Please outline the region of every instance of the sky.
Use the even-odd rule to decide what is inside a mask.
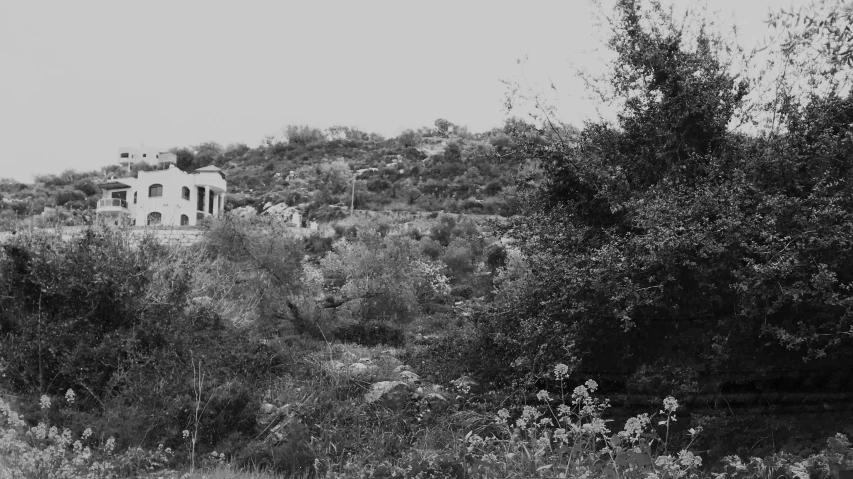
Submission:
[[[601,64],[603,34],[593,21],[593,6],[585,0],[537,1],[300,1],[171,1],[147,0],[143,2],[6,0],[0,2],[0,177],[31,183],[34,174],[94,170],[117,161],[117,148],[128,146],[185,147],[205,142],[258,144],[267,135],[278,135],[289,124],[304,124],[321,128],[342,124],[391,137],[406,129],[432,125],[439,117],[480,132],[500,125],[509,114],[504,110],[505,80],[517,81],[535,91],[548,91],[563,120],[578,125],[598,112],[574,72],[579,66],[595,71]],[[768,32],[763,22],[769,10],[801,3],[805,0],[700,0],[722,20],[738,24],[743,45],[757,44]]]

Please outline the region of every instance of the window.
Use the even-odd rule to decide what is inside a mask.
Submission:
[[[205,189],[202,187],[198,187],[197,190],[197,210],[203,212],[204,210]]]
[[[183,226],[188,226],[189,224],[189,219],[187,215],[181,215],[180,220],[180,225]]]
[[[163,188],[161,184],[154,184],[149,187],[149,197],[161,197],[163,194]]]
[[[142,156],[143,158],[147,157],[147,154],[143,154]]]
[[[182,187],[182,199],[187,200],[191,199],[190,198],[190,189],[187,187]]]
[[[129,153],[121,153],[120,156],[122,158],[129,158]]]
[[[147,219],[147,225],[157,225],[161,224],[161,220],[162,216],[161,213],[157,212],[152,212],[148,214]]]
[[[137,202],[137,192],[134,192],[133,197],[133,203],[136,204]]]

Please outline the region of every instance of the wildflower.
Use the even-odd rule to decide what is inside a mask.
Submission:
[[[68,404],[73,404],[75,401],[76,396],[73,390],[74,389],[69,388],[66,392],[65,394],[65,398]]]
[[[630,418],[627,420],[623,431],[618,434],[623,437],[636,440],[650,422],[650,420],[647,413],[646,413]]]
[[[537,394],[537,398],[541,401],[545,402],[550,400],[550,397],[548,391],[544,390],[540,390]]]
[[[522,414],[522,418],[526,421],[534,421],[539,418],[543,414],[535,408],[528,405],[523,407]]]
[[[670,396],[666,398],[665,398],[663,402],[664,404],[664,408],[667,412],[671,413],[675,411],[678,407],[678,403],[676,399],[674,397]]]
[[[558,440],[564,443],[568,443],[568,436],[566,430],[563,428],[559,428],[555,430],[554,431],[553,436],[555,440]]]
[[[51,404],[51,401],[48,395],[42,395],[39,401],[40,407],[42,410],[50,408]]]
[[[569,369],[567,365],[560,363],[560,364],[555,365],[554,372],[556,379],[560,380],[567,376],[568,374]]]
[[[695,455],[691,452],[686,450],[682,450],[679,452],[678,463],[686,468],[695,467],[701,467],[702,463],[701,457]]]
[[[606,425],[604,420],[600,418],[594,418],[588,423],[583,424],[582,429],[583,432],[589,434],[605,434],[609,431]]]
[[[598,387],[598,385],[594,380],[590,379],[585,382],[586,387],[590,393],[595,392],[595,391]]]
[[[115,440],[113,437],[109,437],[104,447],[105,452],[108,454],[112,452],[115,446]]]
[[[584,399],[589,398],[589,393],[586,387],[582,385],[575,387],[572,394],[573,402],[577,404],[583,401]]]
[[[497,412],[498,422],[504,424],[506,423],[510,415],[508,410],[504,408],[502,408]]]
[[[82,435],[82,439],[85,440],[89,438],[92,434],[92,430],[90,428],[86,428],[88,429],[85,429]]]
[[[189,437],[190,433],[188,430],[183,430],[182,433],[183,438],[186,439]]]
[[[165,449],[165,453],[169,455],[173,454],[172,453],[172,449],[168,447],[166,448]]]

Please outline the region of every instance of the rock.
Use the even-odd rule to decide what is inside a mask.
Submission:
[[[373,369],[370,365],[364,364],[360,362],[350,364],[347,368],[348,372],[353,375],[359,375],[366,374]]]
[[[261,405],[261,412],[265,414],[269,414],[273,413],[276,409],[274,405],[269,403],[265,403]]]
[[[401,381],[380,381],[372,385],[370,390],[365,395],[365,401],[368,403],[379,403],[393,409],[398,409],[403,407],[409,401],[412,390],[411,386],[405,382]]]
[[[394,373],[400,373],[404,371],[411,371],[411,367],[409,365],[403,364],[398,366],[394,368]]]
[[[429,386],[417,388],[415,392],[417,397],[422,401],[425,401],[430,409],[434,411],[441,411],[448,407],[452,401],[452,397],[444,390],[440,386],[434,385],[429,385]]]
[[[398,373],[398,376],[404,381],[408,383],[413,383],[420,382],[420,377],[415,373],[411,371],[407,370],[403,370]]]

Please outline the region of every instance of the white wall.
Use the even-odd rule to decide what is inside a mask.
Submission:
[[[198,187],[205,187],[214,193],[213,202],[213,215],[218,216],[224,209],[226,182],[217,172],[208,172],[190,175],[173,166],[169,169],[150,171],[139,171],[136,178],[119,178],[114,180],[130,185],[130,188],[103,191],[102,198],[111,198],[113,192],[127,191],[128,210],[132,219],[140,226],[147,224],[148,214],[158,211],[161,215],[161,224],[176,226],[181,225],[181,215],[187,215],[190,227],[197,224]],[[155,184],[162,185],[162,197],[149,197],[150,187]],[[182,187],[189,188],[189,199],[183,199],[182,194]],[[137,203],[133,201],[134,192],[137,193]],[[204,212],[207,217],[209,210],[206,206]]]

